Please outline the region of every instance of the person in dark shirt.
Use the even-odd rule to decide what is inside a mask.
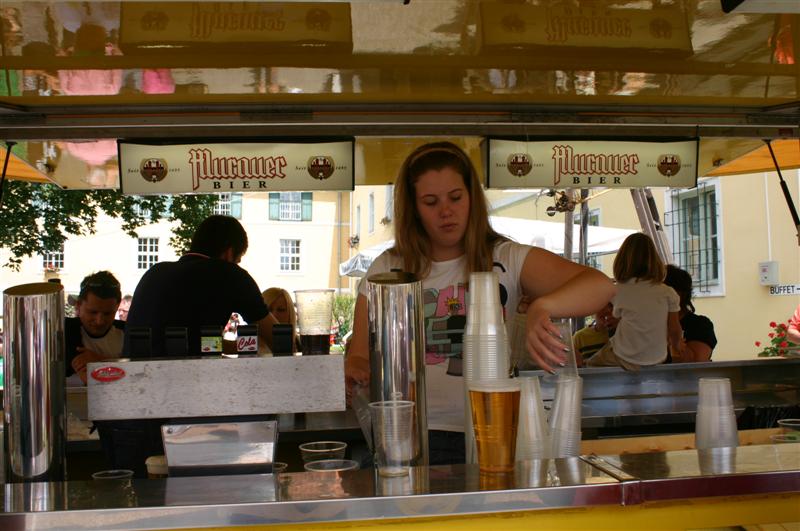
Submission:
[[[277,322],[270,312],[256,283],[248,273],[238,265],[248,246],[247,234],[239,222],[232,217],[213,215],[203,221],[194,234],[190,250],[177,261],[159,263],[150,268],[141,279],[135,291],[127,319],[127,331],[141,326],[152,329],[152,357],[167,357],[172,354],[165,350],[164,331],[166,327],[185,327],[188,331],[189,355],[200,355],[200,328],[204,326],[223,327],[233,312],[239,313],[248,324],[257,324],[261,340],[271,347],[272,337],[272,325]],[[134,359],[145,357],[142,353],[132,351],[127,333],[123,354]]]
[[[237,265],[247,248],[248,242],[246,232],[239,222],[232,217],[213,215],[203,221],[194,234],[190,251],[175,262],[165,262],[154,265],[143,277],[135,290],[126,325],[125,356],[135,359],[147,357],[130,349],[129,333],[136,327],[149,327],[152,333],[152,357],[169,357],[170,353],[165,349],[164,332],[165,327],[187,327],[189,336],[189,356],[200,356],[200,327],[210,325],[222,327],[233,312],[238,312],[249,324],[257,324],[260,336],[271,348],[272,326],[277,322],[262,299],[261,293],[252,277]],[[97,421],[102,446],[111,465],[115,468],[133,470],[135,477],[146,477],[145,460],[151,456],[164,454],[159,427],[170,419],[134,419],[119,421]]]
[[[664,283],[674,289],[680,297],[680,306],[679,317],[684,336],[681,344],[680,357],[668,353],[667,363],[672,362],[699,362],[710,361],[713,350],[717,343],[712,321],[708,317],[696,314],[695,309],[691,301],[692,291],[692,277],[688,272],[673,265],[668,265]]]

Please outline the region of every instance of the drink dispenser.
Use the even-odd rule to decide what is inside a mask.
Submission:
[[[5,481],[11,483],[38,481],[63,481],[65,476],[66,425],[65,392],[64,311],[63,286],[55,283],[33,283],[12,287],[4,291],[4,391],[3,395],[4,427],[4,459]]]
[[[425,383],[425,332],[421,283],[410,273],[393,271],[367,277],[369,328],[370,376],[370,401],[381,401],[397,399],[415,401],[414,430],[414,455],[411,465],[428,465],[427,417]]]

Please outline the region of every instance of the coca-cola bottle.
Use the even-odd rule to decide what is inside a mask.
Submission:
[[[223,330],[222,341],[222,349],[223,355],[230,354],[237,354],[238,327],[240,323],[240,319],[239,314],[234,312],[231,315]]]

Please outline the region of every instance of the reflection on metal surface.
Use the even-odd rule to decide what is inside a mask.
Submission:
[[[41,489],[7,488],[3,494],[5,511],[0,514],[0,528],[12,530],[34,527],[76,529],[210,527],[325,522],[414,517],[429,517],[573,507],[634,504],[671,499],[779,492],[796,492],[800,474],[800,445],[782,445],[737,448],[734,473],[706,475],[699,471],[699,457],[695,451],[625,456],[602,456],[602,460],[637,477],[623,484],[587,462],[577,459],[519,463],[513,475],[513,483],[482,482],[477,466],[445,466],[417,468],[407,480],[394,485],[377,485],[373,469],[330,474],[302,473],[229,476],[143,480],[121,480],[69,482],[48,488],[55,494],[30,494]],[[19,508],[20,513],[10,514],[11,508]],[[48,502],[31,502],[47,498]]]
[[[700,472],[704,475],[715,475],[736,473],[736,461],[737,447],[721,447],[719,448],[699,449],[697,452]]]
[[[36,482],[32,483],[5,483],[4,502],[4,512],[11,513],[36,512],[57,510],[65,508],[65,484],[57,482]]]
[[[254,421],[195,424],[168,424],[161,427],[170,476],[264,473],[271,471],[277,439],[277,421]]]
[[[27,482],[41,480],[59,481],[65,478],[66,429],[63,286],[52,283],[33,283],[9,288],[3,292],[5,362],[3,403],[4,419],[4,468],[6,482]]]

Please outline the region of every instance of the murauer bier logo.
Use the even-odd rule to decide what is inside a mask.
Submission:
[[[675,175],[681,170],[681,160],[679,156],[674,154],[666,154],[658,156],[657,167],[658,171],[665,177],[670,177]]]
[[[513,153],[508,157],[506,166],[508,171],[513,175],[519,177],[525,176],[529,174],[533,166],[530,156],[526,153]]]
[[[139,169],[141,175],[146,181],[155,183],[163,180],[166,176],[168,172],[168,168],[166,160],[159,158],[147,158],[141,160]]]
[[[307,170],[311,177],[316,179],[323,180],[330,178],[334,172],[335,166],[334,160],[332,157],[325,155],[311,156],[307,162]]]

